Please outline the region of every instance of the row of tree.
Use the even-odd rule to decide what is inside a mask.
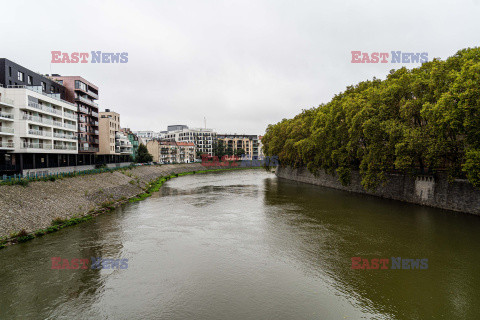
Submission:
[[[459,50],[455,55],[444,61],[436,59],[411,70],[404,68],[390,71],[386,80],[373,79],[348,87],[345,92],[337,95],[328,103],[306,110],[292,119],[285,119],[274,125],[269,125],[262,140],[265,154],[271,156],[278,154],[281,164],[295,167],[306,166],[313,174],[322,169],[332,174],[336,173],[343,184],[348,184],[352,170],[360,170],[363,187],[372,191],[384,181],[388,172],[399,171],[411,174],[442,171],[446,171],[450,179],[466,176],[473,185],[480,188],[480,47]]]

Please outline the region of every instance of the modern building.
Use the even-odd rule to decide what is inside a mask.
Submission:
[[[169,131],[163,135],[163,139],[168,141],[183,142],[194,142],[196,149],[200,154],[204,154],[213,155],[213,145],[216,139],[217,135],[212,129],[202,128],[189,128],[184,125],[176,125],[172,126],[168,126],[179,130]]]
[[[77,108],[79,151],[80,154],[93,155],[99,152],[99,110],[98,105],[95,101],[99,98],[99,91],[97,86],[79,76],[61,76],[53,73],[50,78],[65,86],[66,90],[66,100],[76,104]],[[85,162],[90,164],[92,157],[81,157],[85,158]]]
[[[134,132],[133,133],[138,136],[137,137],[141,138],[142,142],[145,144],[149,141],[155,139],[159,139],[161,138],[161,134],[157,132],[151,131],[136,131]]]
[[[121,130],[116,132],[115,137],[115,150],[116,154],[126,155],[130,155],[133,157],[132,153],[133,153],[132,143],[130,141],[128,137],[128,136],[129,135]]]
[[[42,93],[58,95],[61,100],[66,100],[66,88],[59,83],[40,74],[30,70],[5,58],[0,58],[0,84],[4,87],[8,87],[12,88],[16,86],[25,87],[23,86],[36,87],[40,87]]]
[[[0,171],[4,174],[20,172],[25,169],[34,169],[75,165],[77,164],[78,143],[76,134],[77,130],[76,105],[61,99],[61,93],[47,93],[42,86],[27,86],[19,84],[0,88]]]
[[[191,163],[195,162],[196,150],[194,142],[176,142],[172,141],[150,140],[146,145],[149,152],[153,158],[153,162],[164,164],[179,163]]]
[[[138,149],[141,142],[141,141],[138,136],[133,133],[130,129],[131,128],[125,128],[121,130],[126,134],[127,134],[129,140],[132,146],[132,155],[133,159],[136,159],[138,153]]]
[[[120,131],[120,114],[106,109],[105,112],[100,112],[99,123],[99,154],[106,155],[113,155],[117,154],[116,149],[116,145],[115,141],[116,137],[116,132]]]
[[[227,134],[218,134],[217,137],[217,141],[222,141],[226,150],[236,154],[238,150],[244,150],[244,158],[250,160],[259,158],[259,140],[257,135],[249,135]]]

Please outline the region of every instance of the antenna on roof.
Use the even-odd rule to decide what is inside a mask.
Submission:
[[[206,117],[204,117],[204,124],[206,130]]]

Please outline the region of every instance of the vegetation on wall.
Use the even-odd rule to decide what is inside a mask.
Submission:
[[[322,169],[331,174],[336,173],[343,184],[348,184],[352,170],[359,170],[364,188],[374,191],[384,180],[387,172],[400,172],[412,174],[446,171],[451,179],[465,176],[475,187],[480,187],[480,48],[462,49],[445,61],[436,59],[411,70],[404,68],[390,71],[385,80],[375,79],[347,87],[346,91],[337,95],[328,103],[306,110],[294,117],[269,126],[263,139],[264,153],[269,156],[278,155],[281,164],[295,167],[306,166],[313,174]]]

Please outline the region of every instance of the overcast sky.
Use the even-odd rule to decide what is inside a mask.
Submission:
[[[399,68],[402,64],[351,64],[351,50],[373,53],[397,50],[408,52],[427,52],[430,60],[435,57],[446,58],[462,48],[478,46],[480,38],[480,4],[479,0],[433,1],[298,1],[264,0],[214,1],[99,1],[7,1],[1,3],[2,18],[1,55],[42,74],[79,75],[99,86],[101,111],[107,107],[121,114],[121,125],[136,130],[165,130],[168,124],[185,124],[191,127],[203,127],[203,118],[207,118],[207,125],[221,133],[263,134],[267,125],[295,115],[302,110],[328,101],[347,86],[374,77],[384,79],[389,70]],[[128,52],[129,61],[125,64],[50,64],[52,50],[67,52]],[[412,69],[419,64],[403,64]]]

